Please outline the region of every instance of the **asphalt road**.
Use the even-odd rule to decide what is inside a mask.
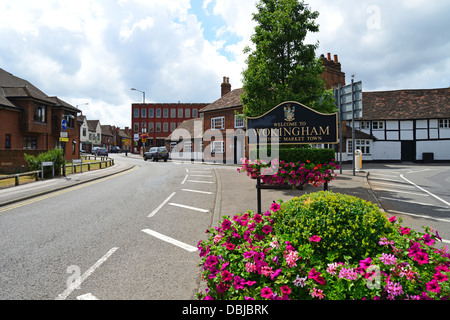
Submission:
[[[412,227],[417,230],[423,231],[423,227],[428,226],[434,228],[445,241],[443,245],[450,245],[450,166],[446,165],[434,165],[430,166],[416,165],[386,165],[381,168],[366,169],[369,171],[369,183],[377,198],[380,202],[382,206],[388,213],[402,218],[405,225]]]
[[[206,238],[205,231],[211,226],[216,192],[216,183],[213,170],[210,166],[146,161],[129,157],[124,160],[134,162],[137,166],[130,171],[73,188],[63,194],[49,195],[31,204],[25,204],[0,214],[0,232],[2,239],[0,246],[0,300],[16,299],[21,300],[85,299],[114,300],[175,300],[194,299],[200,277],[199,256],[195,251],[198,241]],[[81,283],[75,280],[81,276]]]

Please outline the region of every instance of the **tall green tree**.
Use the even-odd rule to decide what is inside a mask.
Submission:
[[[256,7],[258,12],[252,15],[257,24],[251,39],[254,49],[247,47],[244,52],[249,54],[247,61],[248,67],[243,73],[243,85],[244,93],[241,98],[244,106],[244,115],[249,116],[259,116],[263,114],[284,101],[296,101],[321,112],[327,113],[335,111],[331,91],[326,91],[324,82],[319,75],[325,71],[322,62],[315,54],[318,44],[304,44],[308,32],[318,32],[319,26],[315,21],[320,14],[316,11],[312,11],[308,5],[302,0],[260,0]]]

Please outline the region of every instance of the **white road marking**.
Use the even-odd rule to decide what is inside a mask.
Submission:
[[[416,193],[405,190],[400,190],[381,188],[374,188],[375,190],[382,191],[392,192],[399,193],[406,193],[412,195],[418,196],[429,197],[429,195],[428,194]]]
[[[414,189],[416,187],[407,185],[402,185],[400,186],[399,184],[389,183],[385,183],[381,182],[371,181],[372,184],[377,185],[382,185],[393,186],[410,189]]]
[[[202,191],[198,190],[186,189],[182,189],[182,191],[191,192],[197,193],[208,194],[212,194],[212,192]]]
[[[186,182],[186,181],[189,175],[186,175],[182,182],[180,183],[183,184]]]
[[[188,180],[189,182],[202,183],[211,184],[215,182],[204,181],[192,180]]]
[[[148,234],[166,242],[170,243],[190,252],[194,252],[198,250],[196,247],[187,244],[159,233],[155,231],[148,229],[141,230]]]
[[[408,215],[431,220],[435,220],[445,222],[450,222],[450,219],[446,219],[436,218],[428,216],[411,213],[398,211],[396,210],[389,210],[388,213],[394,213]]]
[[[78,279],[71,284],[64,292],[59,295],[58,296],[55,300],[64,300],[78,287],[98,268],[119,248],[115,247],[110,250],[100,259],[90,268]]]
[[[210,175],[205,175],[197,174],[193,174],[190,176],[197,177],[208,177],[212,178],[212,176]]]
[[[438,200],[442,202],[446,205],[450,207],[450,203],[437,196],[425,189],[412,182],[404,177],[403,173],[400,177],[406,181],[413,185],[417,188],[425,192]],[[426,171],[425,169],[424,171]]]
[[[176,193],[177,192],[173,192],[164,202],[148,215],[148,217],[153,217],[167,202],[170,201],[170,200]]]
[[[439,206],[434,204],[420,202],[408,200],[404,200],[395,198],[383,197],[379,197],[380,199],[384,199],[388,200],[404,202],[414,204],[422,205],[426,206],[430,206],[439,208],[443,208],[447,209],[448,207]]]
[[[169,205],[175,206],[188,209],[201,212],[209,212],[209,210],[193,207],[181,204],[173,203],[169,203]]]
[[[90,293],[88,293],[83,295],[77,296],[77,300],[97,300],[99,299]]]

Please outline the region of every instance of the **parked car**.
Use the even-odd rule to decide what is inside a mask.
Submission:
[[[108,156],[108,150],[105,148],[98,148],[97,153],[95,153],[99,156]]]
[[[151,159],[154,161],[158,161],[159,159],[163,159],[166,163],[169,157],[169,153],[166,147],[153,147],[147,152],[145,152],[143,157],[146,162],[148,160],[146,159]]]
[[[99,148],[100,147],[93,147],[91,150],[91,154],[92,154],[96,155]]]
[[[113,146],[110,151],[112,153],[121,153],[122,151],[119,147],[115,146]]]

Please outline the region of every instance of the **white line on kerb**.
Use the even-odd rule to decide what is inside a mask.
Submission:
[[[404,177],[403,173],[400,177],[403,179],[416,187],[421,190],[432,196],[438,200],[442,202],[448,206],[450,207],[450,203],[444,200],[430,192],[414,183]]]
[[[98,268],[119,248],[115,247],[110,250],[100,259],[90,268],[76,281],[72,282],[72,283],[62,294],[58,295],[58,297],[54,300],[64,300],[78,287]]]
[[[164,235],[152,230],[148,229],[147,229],[142,230],[142,231],[159,239],[177,246],[181,248],[190,252],[194,252],[198,250],[197,248],[177,240]]]
[[[167,202],[170,201],[170,200],[176,193],[177,192],[173,192],[164,202],[148,215],[148,217],[153,217]]]
[[[175,206],[188,209],[201,212],[208,212],[209,210],[193,207],[185,205],[174,203],[169,203],[169,205]]]
[[[208,194],[212,194],[212,192],[202,191],[198,190],[186,189],[182,189],[182,191],[191,192],[197,193]]]

